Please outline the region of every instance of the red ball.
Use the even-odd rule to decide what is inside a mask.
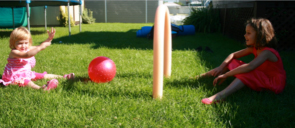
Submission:
[[[90,78],[93,82],[100,83],[104,83],[109,82],[115,77],[116,73],[116,66],[114,62],[110,59],[106,57],[102,56],[101,56],[94,58],[90,63],[88,69],[88,74]]]

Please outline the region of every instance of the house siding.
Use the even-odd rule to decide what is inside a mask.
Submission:
[[[31,26],[40,26],[45,25],[44,8],[44,6],[40,6],[38,7],[31,7],[31,11],[30,22]],[[57,20],[57,16],[59,16],[60,12],[59,6],[48,6],[46,10],[47,25],[51,26],[52,25],[59,25],[59,21]]]
[[[148,0],[147,2],[144,0],[136,0],[132,1],[128,0],[106,0],[106,2],[101,0],[95,1],[89,1],[85,0],[85,7],[90,10],[93,11],[93,17],[96,18],[96,22],[111,22],[132,23],[137,23],[154,22],[154,17],[156,10],[158,6],[158,1],[156,0]],[[147,4],[147,14],[146,11],[146,2]],[[146,17],[146,13],[147,15],[147,20]],[[106,3],[106,7],[105,9],[105,5]],[[104,15],[107,14],[107,16]],[[104,11],[106,10],[107,12]]]
[[[45,21],[44,6],[38,6],[34,7],[31,7],[30,24],[32,26],[43,26],[45,25]],[[49,26],[59,26],[60,24],[58,20],[57,21],[57,17],[60,18],[60,6],[52,6],[48,6],[46,10],[46,14],[47,24]],[[74,21],[79,23],[79,14],[80,10],[79,9],[79,5],[74,5],[76,6],[70,6],[69,12],[72,17]],[[66,6],[61,6],[62,7],[68,7]],[[67,11],[69,10],[64,10]]]

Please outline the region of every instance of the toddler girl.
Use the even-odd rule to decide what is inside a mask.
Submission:
[[[281,58],[278,52],[274,49],[276,45],[276,40],[274,30],[272,25],[270,21],[266,19],[262,18],[256,19],[252,18],[246,22],[246,32],[244,36],[246,41],[247,48],[241,50],[230,54],[223,62],[219,67],[213,69],[206,73],[200,75],[200,77],[209,76],[218,76],[213,80],[213,85],[220,84],[229,76],[234,76],[236,77],[232,83],[227,87],[223,90],[212,96],[201,100],[205,104],[210,104],[218,102],[234,92],[240,89],[246,85],[247,86],[256,91],[260,91],[265,89],[273,91],[277,94],[283,91],[286,81],[286,75]],[[245,63],[236,59],[253,53],[255,57],[250,63]]]
[[[58,84],[58,80],[54,78],[65,78],[70,79],[74,78],[74,73],[68,74],[63,76],[51,74],[47,74],[47,72],[41,73],[37,73],[31,70],[35,65],[35,58],[34,56],[39,52],[43,50],[48,46],[51,45],[51,42],[55,34],[55,29],[51,28],[51,31],[47,31],[49,37],[44,42],[37,46],[32,46],[32,41],[31,34],[27,29],[23,27],[19,27],[12,31],[11,35],[10,36],[10,43],[9,47],[11,48],[11,51],[7,60],[8,62],[4,70],[4,72],[2,76],[2,79],[0,79],[0,83],[1,83],[6,86],[10,84],[15,85],[19,85],[17,86],[23,87],[27,86],[35,89],[39,89],[50,90],[56,88]],[[47,82],[48,83],[41,87],[37,85],[33,82],[30,80],[37,80],[39,79],[51,79],[51,80]]]

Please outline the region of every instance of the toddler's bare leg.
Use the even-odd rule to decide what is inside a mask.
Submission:
[[[209,99],[212,101],[217,100],[219,100],[225,98],[231,94],[235,92],[245,86],[243,82],[240,80],[236,78],[230,85],[223,90],[208,98]]]
[[[30,81],[27,86],[32,88],[35,89],[40,89],[43,88],[39,86],[34,83],[35,82]]]
[[[45,74],[44,77],[44,79],[51,79],[62,78],[64,77],[60,75],[50,74]]]

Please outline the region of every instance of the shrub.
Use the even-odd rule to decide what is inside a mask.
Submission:
[[[206,33],[206,32],[210,33],[215,32],[220,32],[221,28],[219,13],[219,10],[210,8],[202,8],[197,10],[197,9],[192,8],[191,13],[191,15],[185,18],[183,22],[184,25],[194,25],[195,27],[196,32],[202,32]]]
[[[89,10],[91,9],[84,8],[83,14],[82,17],[82,23],[89,24],[94,23],[96,19],[94,18],[93,17],[93,11]]]
[[[62,8],[61,6],[60,9],[60,15],[61,16],[57,17],[57,19],[60,23],[61,26],[67,27],[68,25],[68,14],[67,7],[65,7],[65,12]],[[75,26],[75,23],[71,15],[70,14],[70,19],[71,27]]]

